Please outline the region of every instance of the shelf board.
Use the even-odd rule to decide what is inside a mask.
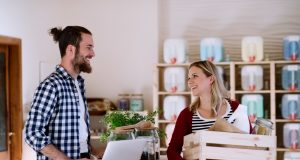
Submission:
[[[176,64],[174,64],[160,63],[155,66],[160,67],[187,67],[191,64],[188,63]]]
[[[213,64],[220,66],[229,65],[233,62],[217,62]]]
[[[187,91],[183,92],[170,92],[160,91],[159,90],[158,95],[191,95],[191,92]]]
[[[283,60],[279,61],[274,61],[276,65],[277,64],[300,64],[300,61],[290,61],[286,60]]]
[[[158,123],[171,123],[175,124],[176,122],[177,121],[164,120],[158,120]]]
[[[271,93],[271,90],[265,90],[251,91],[237,90],[233,92],[235,92],[235,94],[245,94],[260,93]],[[288,94],[293,93],[300,93],[300,90],[293,91],[285,90],[275,90],[275,93],[290,93]]]
[[[293,93],[300,93],[300,90],[293,91],[285,90],[275,90],[275,93],[290,93],[288,94]]]
[[[234,91],[235,93],[236,94],[249,94],[262,93],[270,93],[270,90],[266,90],[252,91],[251,91],[238,90]]]
[[[270,63],[271,62],[273,61],[259,61],[261,62],[232,62],[236,65],[261,65],[265,64],[269,65]]]
[[[293,120],[283,119],[276,119],[275,121],[278,123],[299,123],[300,121],[300,119]]]
[[[187,67],[192,63],[187,63],[175,64],[161,63],[156,64],[157,67]],[[233,62],[216,62],[213,64],[221,66],[222,65],[229,65]]]
[[[213,64],[218,65],[229,65],[233,63],[233,64],[238,65],[269,65],[270,63],[281,64],[300,64],[300,61],[289,61],[281,60],[279,61],[268,61],[252,62],[232,62],[234,61],[230,62],[216,62]],[[159,63],[155,65],[158,67],[188,67],[191,63],[172,64],[164,63]]]
[[[96,136],[94,135],[89,138],[94,139],[99,139],[100,141],[100,136]]]
[[[261,65],[266,64],[268,65],[272,63],[279,64],[299,64],[300,62],[300,61],[291,61],[285,60],[282,60],[278,61],[268,61],[252,62],[232,62],[236,65],[252,65],[250,64],[257,65]]]
[[[296,149],[282,148],[278,147],[277,150],[277,151],[282,152],[300,152],[300,149]]]

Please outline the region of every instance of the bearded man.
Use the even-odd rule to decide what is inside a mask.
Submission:
[[[56,70],[40,83],[36,90],[29,114],[25,126],[25,140],[37,153],[37,160],[46,160],[50,159],[57,160],[82,159],[89,158],[90,150],[89,114],[87,108],[87,103],[85,95],[84,80],[80,75],[81,72],[91,73],[92,69],[90,61],[95,55],[93,48],[94,46],[91,32],[85,28],[80,26],[68,26],[63,29],[61,28],[54,28],[50,29],[49,34],[53,36],[54,41],[58,42],[61,56],[61,63],[56,66]]]

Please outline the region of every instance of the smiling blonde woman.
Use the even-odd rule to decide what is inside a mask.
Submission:
[[[196,97],[194,102],[190,106],[185,108],[180,114],[176,122],[175,128],[168,148],[167,153],[168,159],[176,160],[180,160],[184,159],[180,155],[182,150],[183,140],[184,136],[196,131],[201,130],[208,130],[215,122],[217,118],[222,118],[226,120],[232,119],[234,115],[234,121],[230,122],[231,123],[242,131],[249,133],[251,133],[252,128],[249,119],[248,119],[246,106],[241,105],[237,101],[231,100],[229,94],[221,80],[216,67],[212,62],[208,61],[198,61],[193,63],[189,66],[188,81],[188,87],[190,88],[192,95]]]

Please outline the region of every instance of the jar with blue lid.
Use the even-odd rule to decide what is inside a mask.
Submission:
[[[144,109],[144,105],[143,94],[131,94],[130,103],[130,110],[133,111],[137,112],[138,111],[143,111]]]
[[[119,94],[118,97],[119,97],[118,100],[118,108],[119,110],[128,111],[130,107],[130,94],[123,93],[125,94]]]

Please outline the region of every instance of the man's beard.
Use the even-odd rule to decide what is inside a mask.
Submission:
[[[76,71],[79,71],[79,73],[81,72],[90,73],[92,72],[92,68],[90,64],[88,63],[84,57],[79,54],[79,52],[76,52],[75,58],[72,62],[73,66]]]

